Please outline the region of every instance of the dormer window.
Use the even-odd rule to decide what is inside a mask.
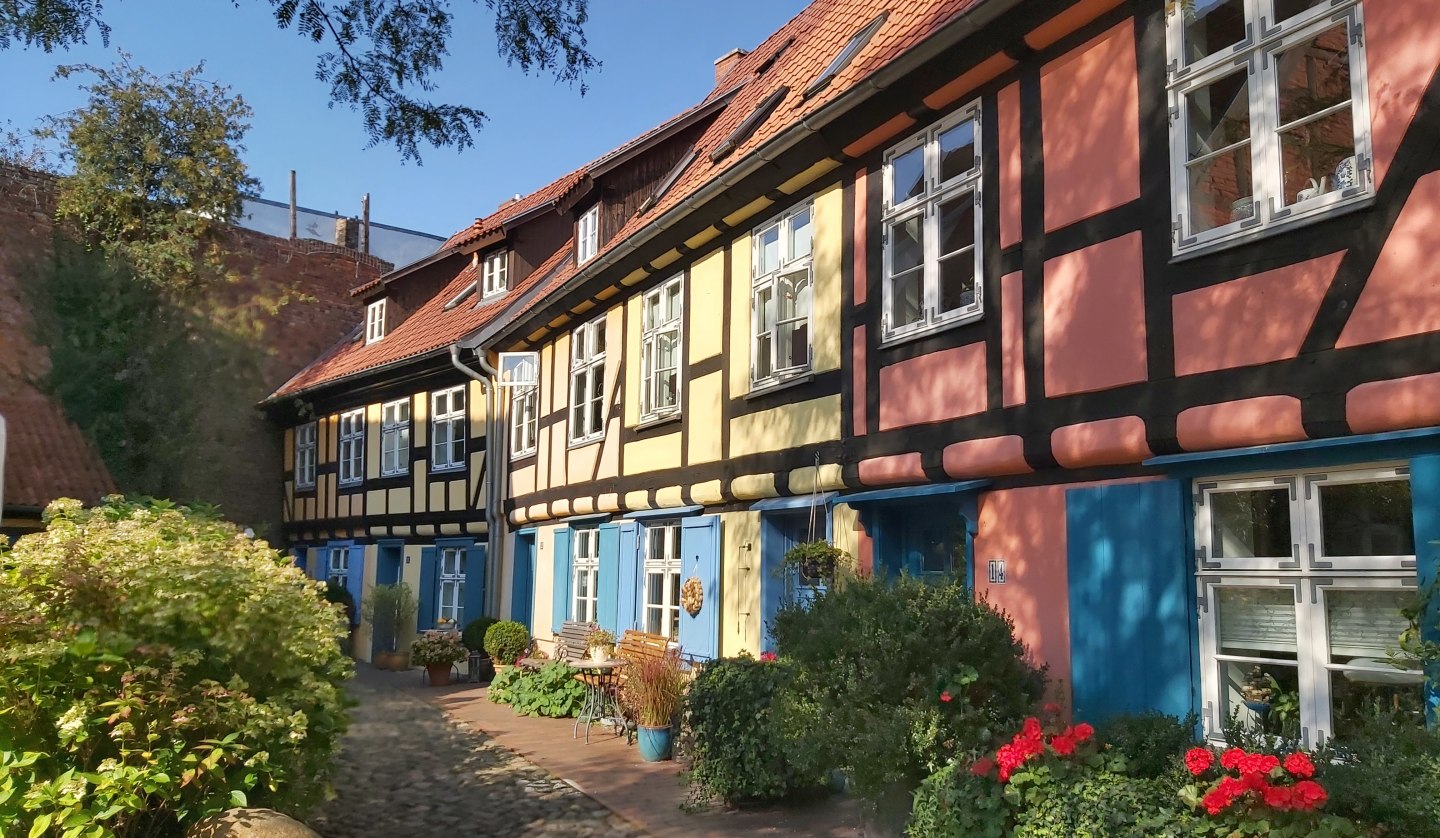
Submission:
[[[853,36],[825,69],[802,93],[806,99],[824,89],[854,58],[864,47],[886,20],[887,13],[882,13]]]
[[[382,298],[369,304],[366,311],[366,332],[365,343],[369,344],[380,340],[386,335],[386,299]]]
[[[483,261],[482,280],[483,296],[488,297],[504,293],[508,287],[508,250],[502,250],[485,257]]]
[[[583,264],[595,256],[598,251],[599,233],[598,227],[599,205],[597,204],[581,215],[576,226],[576,258],[577,264]]]

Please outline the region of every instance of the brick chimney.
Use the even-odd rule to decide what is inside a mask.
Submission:
[[[749,51],[740,48],[736,48],[715,60],[715,82],[717,86],[722,83],[731,70],[745,57],[749,54]]]
[[[337,246],[344,247],[354,250],[359,250],[360,238],[360,219],[351,217],[337,218],[335,224],[335,235],[334,242]]]

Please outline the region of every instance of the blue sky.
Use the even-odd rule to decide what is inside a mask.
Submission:
[[[224,0],[112,0],[103,7],[112,31],[108,50],[93,36],[89,45],[49,54],[36,50],[0,50],[0,127],[29,128],[45,115],[66,111],[84,103],[75,79],[50,81],[55,65],[66,63],[112,64],[121,48],[157,75],[206,61],[205,78],[231,85],[255,110],[244,156],[266,199],[288,201],[288,171],[297,169],[299,204],[319,210],[358,214],[361,194],[371,193],[372,220],[447,236],[517,193],[526,193],[589,161],[698,101],[713,86],[713,60],[734,47],[752,48],[806,5],[805,0],[727,0],[723,3],[688,0],[591,0],[590,49],[603,63],[584,95],[545,76],[528,78],[496,57],[492,18],[482,4],[456,0],[451,52],[432,98],[481,108],[491,118],[468,151],[422,150],[423,166],[404,163],[388,145],[368,148],[359,117],[344,108],[328,109],[328,86],[314,80],[315,46],[275,26],[268,2],[238,0],[239,8]]]

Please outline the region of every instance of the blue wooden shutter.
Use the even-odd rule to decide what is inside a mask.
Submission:
[[[776,651],[776,645],[771,633],[772,624],[786,598],[787,589],[791,587],[794,573],[787,573],[782,559],[792,544],[784,528],[785,518],[775,515],[762,515],[761,532],[761,553],[760,560],[762,615],[760,645],[762,651]]]
[[[620,526],[611,522],[598,526],[598,551],[599,565],[597,591],[597,622],[603,627],[618,635],[623,630],[619,624],[618,611],[619,584]]]
[[[710,658],[719,657],[719,615],[722,607],[720,591],[719,534],[718,518],[714,516],[697,517],[682,520],[681,545],[682,566],[681,573],[682,583],[692,577],[699,577],[704,591],[701,610],[693,618],[683,607],[680,612],[679,641],[685,653],[694,657]]]
[[[432,546],[422,548],[419,587],[418,593],[417,630],[422,631],[435,628],[438,597],[438,549]]]
[[[617,635],[625,630],[639,627],[639,606],[643,581],[640,570],[639,529],[637,522],[627,521],[619,525],[617,619]]]
[[[534,535],[516,535],[512,560],[513,571],[510,614],[511,619],[526,625],[533,635],[535,628],[532,624],[533,614],[533,599],[535,563]]]
[[[1440,455],[1415,456],[1410,462],[1411,471],[1412,513],[1417,564],[1417,584],[1422,591],[1440,576]],[[1426,700],[1429,710],[1428,723],[1433,728],[1440,724],[1440,681],[1432,669],[1426,684]],[[1440,603],[1432,599],[1429,613],[1421,620],[1423,640],[1440,641],[1440,630],[1435,629]]]
[[[351,545],[348,549],[349,566],[347,576],[347,587],[354,600],[353,622],[359,623],[360,619],[364,589],[364,547],[360,545]]]
[[[466,548],[466,579],[463,606],[463,622],[467,623],[485,615],[485,584],[488,555],[487,545],[473,543]],[[463,629],[463,624],[456,627]]]
[[[1067,546],[1072,677],[1075,716],[1090,721],[1101,721],[1110,716],[1152,709],[1179,716],[1197,708],[1196,669],[1198,653],[1188,523],[1190,507],[1183,483],[1173,480],[1071,489],[1066,492]]]
[[[568,619],[570,603],[570,593],[572,554],[571,548],[572,532],[567,526],[554,530],[553,557],[554,576],[552,586],[552,628],[555,633],[559,633],[562,627],[562,623]]]

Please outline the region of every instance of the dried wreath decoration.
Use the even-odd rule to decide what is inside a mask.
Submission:
[[[680,603],[691,617],[696,617],[702,608],[704,596],[703,589],[703,584],[698,577],[692,576],[684,582],[681,590]]]

